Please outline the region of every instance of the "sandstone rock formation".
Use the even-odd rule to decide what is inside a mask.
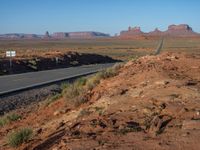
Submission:
[[[128,28],[128,31],[122,31],[120,34],[120,36],[125,37],[139,36],[143,35],[144,34],[141,30],[139,26],[138,28],[137,26],[133,28],[131,27]]]
[[[51,35],[53,39],[54,38],[60,39],[68,37],[68,34],[63,32],[58,32],[54,33]]]
[[[0,35],[0,39],[37,39],[46,38],[61,39],[70,38],[75,39],[73,38],[78,39],[88,39],[93,38],[106,37],[110,37],[110,35],[108,34],[103,33],[99,32],[56,32],[51,35],[50,35],[48,31],[45,34],[45,35],[28,34],[20,34],[16,33],[10,34],[4,34]]]
[[[124,31],[121,31],[119,36],[117,37],[124,38],[138,38],[143,37],[141,38],[152,37],[158,37],[162,36],[167,37],[200,37],[200,33],[198,33],[194,32],[190,26],[186,24],[181,24],[179,25],[170,25],[166,31],[161,31],[157,28],[153,31],[146,33],[142,31],[140,27],[128,27],[128,30]],[[50,35],[48,31],[44,34],[46,35],[28,34],[17,34],[19,33],[4,34],[0,35],[0,39],[39,39],[43,38],[62,39],[68,38],[75,39],[87,39],[103,37],[110,37],[110,35],[104,33],[91,31],[75,32],[56,32],[51,35]]]
[[[131,38],[143,36],[143,37],[156,36],[179,37],[197,37],[199,36],[200,38],[200,34],[193,31],[191,27],[189,25],[185,24],[181,24],[179,25],[170,25],[168,28],[168,30],[161,32],[163,31],[160,31],[157,27],[154,31],[146,33],[145,33],[141,31],[140,27],[136,27],[132,28],[133,27],[129,27],[127,31],[123,31],[121,32],[119,37],[124,38]]]
[[[148,35],[157,36],[161,36],[165,34],[157,28],[153,31],[148,33],[150,34]]]
[[[198,34],[194,32],[190,26],[186,24],[183,24],[179,25],[171,25],[169,26],[167,31],[166,32],[167,35],[176,36],[197,36]]]
[[[109,37],[109,35],[104,33],[96,32],[57,32],[53,34],[52,33],[52,38],[59,38],[57,39],[66,38],[70,38],[83,39],[81,38],[85,39],[90,38],[105,37]]]
[[[6,34],[0,35],[0,39],[36,39],[42,37],[40,35],[32,34],[25,34],[13,33],[9,33],[11,34]]]

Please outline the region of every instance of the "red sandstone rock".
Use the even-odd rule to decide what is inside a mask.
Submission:
[[[167,30],[163,32],[161,31],[157,28],[153,31],[151,32],[145,33],[141,31],[140,27],[135,27],[133,28],[129,27],[127,31],[123,31],[121,32],[119,37],[123,38],[127,38],[142,37],[156,36],[179,37],[195,37],[199,36],[200,38],[200,34],[197,33],[193,31],[191,27],[189,25],[185,24],[182,24],[178,25],[170,25]]]

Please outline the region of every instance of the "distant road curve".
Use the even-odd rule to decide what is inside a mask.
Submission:
[[[34,72],[19,74],[14,75],[10,75],[0,76],[0,96],[10,93],[31,88],[48,84],[64,80],[68,80],[69,79],[94,73],[106,68],[110,67],[114,65],[114,63],[109,63],[107,64],[103,64],[87,65],[62,69],[58,69],[45,71]]]

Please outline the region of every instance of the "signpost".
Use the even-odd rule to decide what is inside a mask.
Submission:
[[[15,51],[9,50],[11,51],[6,51],[6,57],[9,57],[10,59],[10,68],[12,68],[12,57],[15,57],[16,55],[16,51]]]
[[[55,58],[56,62],[56,66],[58,64],[59,60],[59,58],[57,57]]]

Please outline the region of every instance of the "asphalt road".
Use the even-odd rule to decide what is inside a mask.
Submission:
[[[85,66],[73,67],[62,69],[51,70],[45,71],[34,72],[21,74],[13,75],[0,76],[0,95],[26,89],[35,87],[55,82],[69,79],[97,72],[98,71],[114,65],[113,63],[109,63],[109,64],[86,65]]]

